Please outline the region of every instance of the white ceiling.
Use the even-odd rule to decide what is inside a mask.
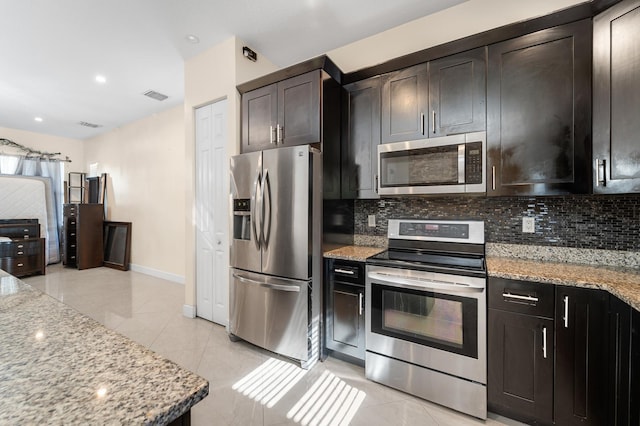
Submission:
[[[0,126],[77,139],[85,139],[179,104],[183,101],[183,66],[185,60],[234,35],[278,66],[285,67],[321,54],[333,49],[460,3],[466,0],[131,0],[0,0],[2,23],[0,29]],[[150,89],[170,97],[162,103],[141,95]],[[184,37],[189,34],[199,36],[200,44],[190,44]],[[94,82],[97,74],[105,75],[107,82],[101,85]],[[102,125],[96,129],[80,126],[81,121]],[[43,122],[35,122],[34,117],[41,117]]]

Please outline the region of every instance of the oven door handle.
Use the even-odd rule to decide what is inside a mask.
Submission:
[[[382,284],[388,284],[397,287],[418,290],[444,290],[453,292],[468,293],[479,293],[485,291],[485,286],[477,286],[465,284],[452,284],[428,280],[414,279],[394,275],[375,272],[369,272],[368,277]]]

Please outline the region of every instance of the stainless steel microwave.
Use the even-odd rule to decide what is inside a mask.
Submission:
[[[383,195],[409,195],[467,193],[486,193],[486,132],[475,132],[442,137],[378,145],[378,194]]]

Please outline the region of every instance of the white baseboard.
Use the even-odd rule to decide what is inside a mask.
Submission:
[[[195,318],[196,316],[196,307],[197,306],[184,304],[183,307],[183,315],[186,317],[191,318]]]
[[[180,275],[170,273],[139,265],[134,264],[130,264],[130,270],[132,271],[141,273],[181,284],[185,284],[185,277]]]

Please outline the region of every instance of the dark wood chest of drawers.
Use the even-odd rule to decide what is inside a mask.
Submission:
[[[0,221],[0,236],[11,237],[11,241],[0,242],[0,268],[13,275],[19,277],[36,274],[45,274],[46,263],[45,260],[45,238],[39,238],[40,232],[40,227],[37,219],[17,219],[15,220],[4,220]]]
[[[70,267],[75,267],[79,269],[83,269],[103,266],[103,205],[91,203],[89,204],[65,204],[63,208],[63,265]]]

